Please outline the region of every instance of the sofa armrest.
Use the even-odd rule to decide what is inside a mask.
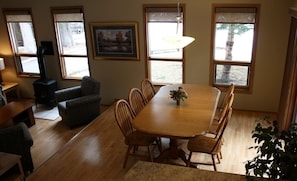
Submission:
[[[66,106],[67,108],[74,107],[82,107],[83,105],[87,105],[92,103],[95,102],[99,102],[99,104],[101,100],[101,96],[97,94],[92,94],[94,95],[90,95],[81,97],[66,101]]]
[[[32,172],[34,168],[30,149],[33,144],[33,141],[28,129],[25,123],[21,122],[16,125],[9,127],[0,129],[0,151],[14,154],[21,155],[21,161],[24,173],[28,171]]]
[[[20,122],[19,124],[18,122],[18,125],[22,131],[24,135],[25,143],[30,146],[34,145],[33,144],[33,139],[26,124],[24,122]]]
[[[76,87],[72,87],[59,90],[55,91],[55,97],[57,102],[60,102],[71,99],[74,99],[81,96],[81,86],[74,86]]]
[[[33,144],[33,140],[25,123],[21,122],[17,124],[17,125],[5,128],[0,129],[0,151],[9,151],[17,149],[21,149],[19,148],[25,146],[27,147],[31,147]]]

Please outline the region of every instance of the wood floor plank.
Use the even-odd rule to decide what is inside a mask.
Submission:
[[[35,165],[35,169],[33,173],[29,175],[28,180],[70,180],[89,179],[87,180],[117,179],[121,180],[127,171],[138,159],[130,157],[128,161],[126,170],[122,168],[125,154],[127,148],[124,143],[124,139],[117,125],[114,117],[113,106],[111,106],[91,123],[86,128],[82,127],[71,130],[67,127],[59,120],[52,121],[36,120],[36,125],[29,129],[34,140],[34,145],[32,148],[33,161]],[[248,150],[248,147],[253,145],[253,141],[251,138],[251,132],[255,125],[255,120],[261,118],[267,114],[276,115],[272,113],[254,112],[234,110],[232,117],[226,130],[224,136],[225,141],[222,150],[223,158],[217,166],[218,171],[239,174],[245,174],[244,164],[246,160],[251,159],[255,154],[252,150]],[[210,158],[196,154],[192,157],[195,159],[201,159],[206,162]],[[180,146],[186,151],[187,140],[180,140]],[[213,166],[198,166],[201,169],[213,170]],[[163,138],[164,148],[168,147],[168,140]]]

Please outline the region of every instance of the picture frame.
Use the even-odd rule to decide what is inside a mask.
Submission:
[[[93,47],[93,55],[94,59],[105,60],[139,60],[139,51],[138,28],[138,22],[97,22],[95,23],[90,23],[91,34]]]

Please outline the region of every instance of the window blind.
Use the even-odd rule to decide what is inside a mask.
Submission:
[[[145,9],[147,16],[147,21],[150,22],[176,22],[178,14],[177,7],[172,7],[164,8],[166,7],[161,8],[157,8],[151,7],[152,8],[147,8]],[[180,8],[180,12],[182,16],[183,10],[182,12],[183,8],[181,6]]]
[[[219,23],[255,23],[256,13],[257,8],[239,8],[241,7],[229,8],[221,7],[215,9],[216,15],[216,22]]]
[[[6,17],[6,21],[9,23],[18,22],[32,22],[32,19],[30,10],[7,10],[7,9],[3,11]]]
[[[55,18],[55,21],[58,22],[83,22],[83,14],[82,9],[78,8],[76,9],[52,9],[52,12]]]

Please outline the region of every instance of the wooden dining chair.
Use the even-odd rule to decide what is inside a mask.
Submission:
[[[189,140],[187,147],[190,152],[187,162],[187,166],[189,166],[192,164],[196,164],[213,165],[215,171],[217,171],[215,159],[215,156],[219,156],[218,155],[221,151],[222,143],[222,139],[224,132],[229,120],[230,120],[232,113],[232,108],[230,108],[224,119],[221,123],[219,127],[220,127],[219,131],[216,135],[215,137],[210,137],[206,135],[199,135],[194,138]],[[193,162],[191,160],[193,153],[201,153],[210,154],[212,159],[212,163]]]
[[[141,83],[141,90],[147,101],[148,103],[151,100],[156,93],[155,87],[153,86],[152,82],[148,79],[143,79]]]
[[[141,90],[137,88],[132,88],[129,93],[128,100],[133,112],[135,116],[142,110],[147,103],[146,99],[143,94]]]
[[[150,147],[156,139],[155,137],[145,134],[134,129],[132,125],[132,120],[134,119],[134,115],[132,110],[129,104],[126,100],[122,99],[116,102],[115,107],[115,117],[118,125],[121,131],[125,138],[125,143],[128,147],[127,149],[123,167],[125,168],[129,156],[145,156],[143,155],[136,154],[136,152],[137,148],[141,146],[147,147],[147,149],[149,156],[149,160],[153,162],[153,159],[152,150]],[[133,148],[134,148],[132,154],[131,151],[132,147]]]
[[[147,103],[147,102],[141,90],[137,88],[132,88],[129,93],[128,100],[132,110],[135,116],[144,108]],[[157,137],[156,140],[156,145],[157,145],[160,152],[162,151],[162,142],[160,137]]]
[[[213,136],[216,136],[218,133],[223,120],[224,120],[228,113],[232,107],[234,100],[234,94],[232,93],[228,98],[228,100],[226,100],[226,104],[225,105],[221,111],[219,118],[214,118],[208,131],[207,130],[207,134],[213,134]],[[222,160],[222,155],[220,151],[219,154],[217,156],[219,163],[221,158]],[[222,145],[224,141],[224,138],[222,138],[221,143],[222,141]]]

